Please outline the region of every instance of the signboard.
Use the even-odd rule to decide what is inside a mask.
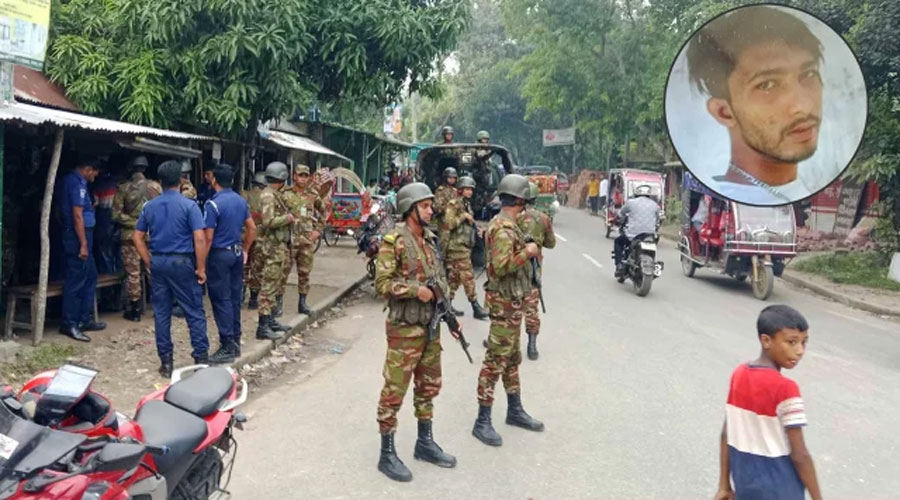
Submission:
[[[840,200],[837,209],[833,233],[837,235],[849,235],[855,221],[862,193],[865,186],[864,184],[845,179],[841,191]]]
[[[51,0],[0,0],[0,60],[25,65],[40,71],[43,67],[44,59],[48,38]]]
[[[543,132],[543,147],[575,145],[575,136],[576,130],[573,126],[572,128],[560,129],[545,129]]]
[[[402,107],[399,105],[385,107],[384,116],[383,133],[386,135],[399,135],[402,130]]]

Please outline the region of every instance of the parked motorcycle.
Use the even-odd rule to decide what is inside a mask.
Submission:
[[[622,283],[627,279],[631,279],[635,292],[642,297],[649,294],[653,280],[661,276],[664,267],[664,263],[656,260],[657,248],[659,240],[659,234],[643,233],[632,239],[623,258],[624,272],[617,276],[618,283]]]
[[[174,371],[170,385],[144,397],[140,402],[134,420],[115,411],[107,398],[91,388],[98,371],[66,364],[59,369],[38,374],[16,394],[9,386],[0,395],[0,499],[111,500],[160,500],[168,498],[183,500],[205,500],[221,489],[222,472],[234,465],[232,450],[237,448],[232,431],[246,419],[234,410],[247,400],[247,385],[232,369],[199,365],[182,368]]]

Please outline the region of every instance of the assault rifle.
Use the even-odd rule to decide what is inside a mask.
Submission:
[[[542,312],[546,314],[546,309],[542,292],[542,286],[540,276],[541,265],[537,257],[531,257],[530,261],[532,269],[532,282],[538,291]],[[531,236],[526,235],[525,239],[526,243],[533,243],[537,244]]]
[[[474,362],[468,350],[469,344],[464,337],[461,326],[452,311],[440,287],[432,277],[425,285],[432,291],[434,298],[434,311],[430,321],[427,327],[427,337],[429,341],[434,340],[437,335],[440,322],[442,321],[447,324],[452,335],[458,339],[470,363]]]

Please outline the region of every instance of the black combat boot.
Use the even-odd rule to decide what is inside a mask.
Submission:
[[[245,302],[246,298],[247,287],[245,284],[242,288],[241,297],[241,304],[243,304]]]
[[[160,375],[170,380],[174,368],[173,361],[173,354],[169,354],[164,356],[160,356],[161,364],[158,371],[159,371]]]
[[[272,310],[272,317],[277,318],[283,316],[283,295],[276,295],[276,303]]]
[[[512,425],[533,431],[543,431],[545,427],[543,423],[534,419],[526,413],[522,405],[520,394],[507,394],[508,404],[506,423]]]
[[[412,474],[402,461],[397,456],[394,444],[394,434],[381,434],[381,446],[378,470],[395,481],[408,482],[412,480]]]
[[[283,333],[275,332],[272,328],[270,323],[271,319],[271,316],[260,315],[258,318],[258,326],[256,334],[256,338],[262,340],[275,340],[283,338]]]
[[[464,316],[464,311],[458,310],[452,305],[452,300],[451,298],[450,308],[452,313],[456,316]]]
[[[306,300],[307,294],[300,293],[298,301],[298,314],[311,315],[313,311],[307,306]]]
[[[193,357],[194,364],[198,365],[202,364],[204,365],[208,365],[209,363],[209,358],[208,353],[201,354],[203,355]]]
[[[258,309],[259,305],[258,301],[259,291],[257,290],[250,290],[250,295],[248,303],[248,309],[253,310]]]
[[[123,313],[123,318],[130,321],[140,322],[141,318],[140,305],[138,301],[129,301]]]
[[[489,315],[480,305],[477,300],[470,301],[473,311],[473,318],[481,320],[488,319]]]
[[[439,445],[434,442],[432,432],[432,422],[429,420],[418,420],[418,438],[415,445],[414,454],[414,458],[421,460],[446,468],[452,468],[456,466],[457,461],[455,457],[444,452]]]
[[[240,354],[239,351],[239,347],[234,341],[223,341],[221,344],[219,349],[209,357],[209,362],[212,364],[229,364],[234,362]]]
[[[269,324],[272,330],[278,332],[287,332],[291,330],[290,326],[282,324],[276,321],[273,316],[269,316]]]
[[[491,406],[480,405],[479,410],[478,417],[476,421],[472,432],[475,437],[484,443],[491,446],[502,446],[502,438],[494,429],[491,422]]]
[[[538,360],[539,354],[536,345],[537,333],[528,333],[528,338],[527,353],[529,360]]]

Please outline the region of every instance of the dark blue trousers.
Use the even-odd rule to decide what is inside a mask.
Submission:
[[[207,287],[215,321],[219,332],[220,340],[223,344],[230,341],[240,342],[241,332],[241,296],[243,284],[243,255],[231,249],[211,249],[207,261]]]
[[[189,255],[167,255],[155,254],[151,260],[151,300],[154,310],[155,332],[158,354],[161,358],[171,355],[174,351],[171,339],[171,317],[173,300],[184,310],[189,330],[194,359],[207,354],[209,349],[206,320],[202,302],[202,286],[197,283],[193,257]]]
[[[62,327],[76,327],[80,324],[89,322],[93,320],[93,310],[97,281],[97,270],[93,255],[93,228],[86,228],[88,256],[85,260],[79,258],[80,243],[73,229],[66,229],[62,237],[65,257],[65,277],[63,287],[62,316]]]

